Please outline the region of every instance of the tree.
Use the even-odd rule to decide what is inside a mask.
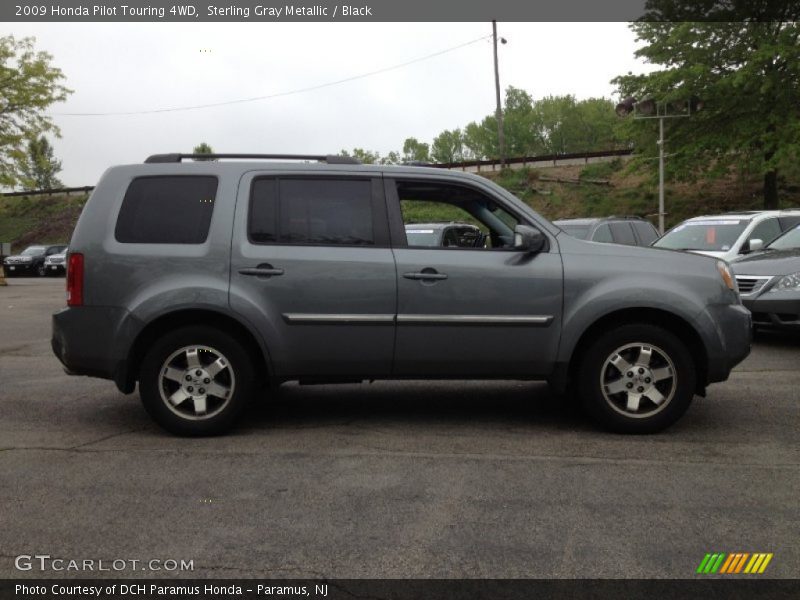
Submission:
[[[431,158],[438,163],[451,163],[460,162],[463,158],[463,143],[462,134],[460,129],[456,129],[451,131],[447,130],[440,133],[433,141],[431,148]]]
[[[208,155],[215,154],[211,146],[205,142],[201,142],[201,143],[193,148],[193,154],[201,154]],[[204,158],[198,158],[197,160],[211,160]]]
[[[377,152],[367,150],[360,148],[354,148],[351,153],[343,149],[339,152],[338,156],[347,156],[355,158],[364,164],[377,164],[380,160],[380,154]]]
[[[45,52],[34,52],[34,38],[24,38],[17,40],[12,36],[0,37],[0,186],[13,186],[21,182],[22,167],[26,157],[26,144],[49,130],[59,136],[59,131],[45,110],[55,103],[64,100],[72,92],[61,83],[65,78],[60,69],[51,66],[52,56]]]
[[[713,12],[699,15],[692,4],[676,0],[652,0],[647,4],[649,21],[633,23],[630,27],[645,45],[636,51],[635,55],[663,68],[644,75],[627,74],[613,79],[621,96],[656,100],[663,108],[670,102],[677,111],[694,97],[702,99],[704,108],[687,118],[669,119],[666,134],[669,156],[667,167],[670,173],[682,178],[720,176],[728,173],[731,168],[744,162],[751,163],[763,177],[764,208],[778,208],[778,176],[780,169],[797,160],[800,146],[800,8],[795,2],[748,2],[748,15],[735,14],[736,3],[715,10],[716,3],[696,3]],[[639,150],[655,155],[655,123],[647,120],[633,120],[630,125],[650,135],[650,143]],[[769,18],[756,20],[758,10],[770,10]],[[774,14],[777,6],[784,12]],[[701,15],[709,21],[699,21]]]
[[[62,170],[61,161],[55,160],[53,149],[46,137],[42,135],[38,138],[30,140],[27,147],[27,155],[20,165],[21,175],[20,181],[26,189],[55,189],[63,187],[62,182],[55,176]]]
[[[409,137],[404,141],[403,148],[403,162],[430,162],[430,148],[429,144],[420,142],[414,137]]]

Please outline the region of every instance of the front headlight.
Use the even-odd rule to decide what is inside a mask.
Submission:
[[[797,273],[786,275],[780,278],[774,286],[768,292],[787,291],[800,292],[800,272]]]
[[[734,278],[728,264],[723,261],[717,261],[717,268],[723,281],[728,288],[733,291],[738,291],[738,289]]]

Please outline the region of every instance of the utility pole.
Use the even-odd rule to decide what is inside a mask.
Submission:
[[[665,231],[664,222],[665,211],[664,200],[664,147],[665,143],[664,136],[664,118],[663,116],[659,118],[659,138],[658,142],[659,150],[659,220],[659,234],[663,236]]]
[[[505,141],[500,89],[498,60],[498,42],[496,22],[494,19],[492,22],[493,38],[494,60],[495,87],[496,97],[496,119],[498,127],[498,138],[500,159],[501,169],[506,167]]]

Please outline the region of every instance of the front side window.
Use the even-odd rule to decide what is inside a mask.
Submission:
[[[777,218],[769,218],[756,225],[750,235],[748,241],[755,239],[760,239],[765,246],[773,241],[782,233]]]
[[[375,245],[371,184],[369,180],[298,178],[257,178],[252,187],[248,229],[249,239],[255,243],[303,244],[320,245]]]
[[[785,233],[769,245],[769,249],[780,250],[796,249],[800,247],[800,224],[793,229]]]
[[[124,243],[199,244],[206,242],[210,226],[217,188],[217,178],[212,176],[155,176],[135,178],[130,184],[123,200],[116,225],[115,234],[117,241]]]
[[[473,248],[484,249],[513,248],[514,229],[520,222],[519,218],[479,191],[463,186],[423,181],[401,181],[396,184],[408,247]],[[439,230],[444,232],[434,244],[434,236]]]

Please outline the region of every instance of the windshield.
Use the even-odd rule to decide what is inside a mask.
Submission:
[[[769,249],[780,250],[793,249],[800,248],[800,225],[799,225],[793,229],[788,231],[767,246]]]
[[[580,239],[586,239],[589,231],[589,225],[583,225],[561,224],[557,222],[555,223],[568,234],[573,237]]]
[[[427,246],[432,247],[438,245],[438,237],[436,232],[434,229],[414,228],[407,228],[406,230],[407,242],[409,246]]]
[[[652,246],[680,250],[720,251],[724,252],[731,249],[747,226],[749,222],[748,220],[729,219],[711,219],[707,220],[688,221],[678,225],[653,244]]]
[[[24,256],[42,256],[45,252],[45,248],[40,246],[32,246],[25,249],[21,254]]]

